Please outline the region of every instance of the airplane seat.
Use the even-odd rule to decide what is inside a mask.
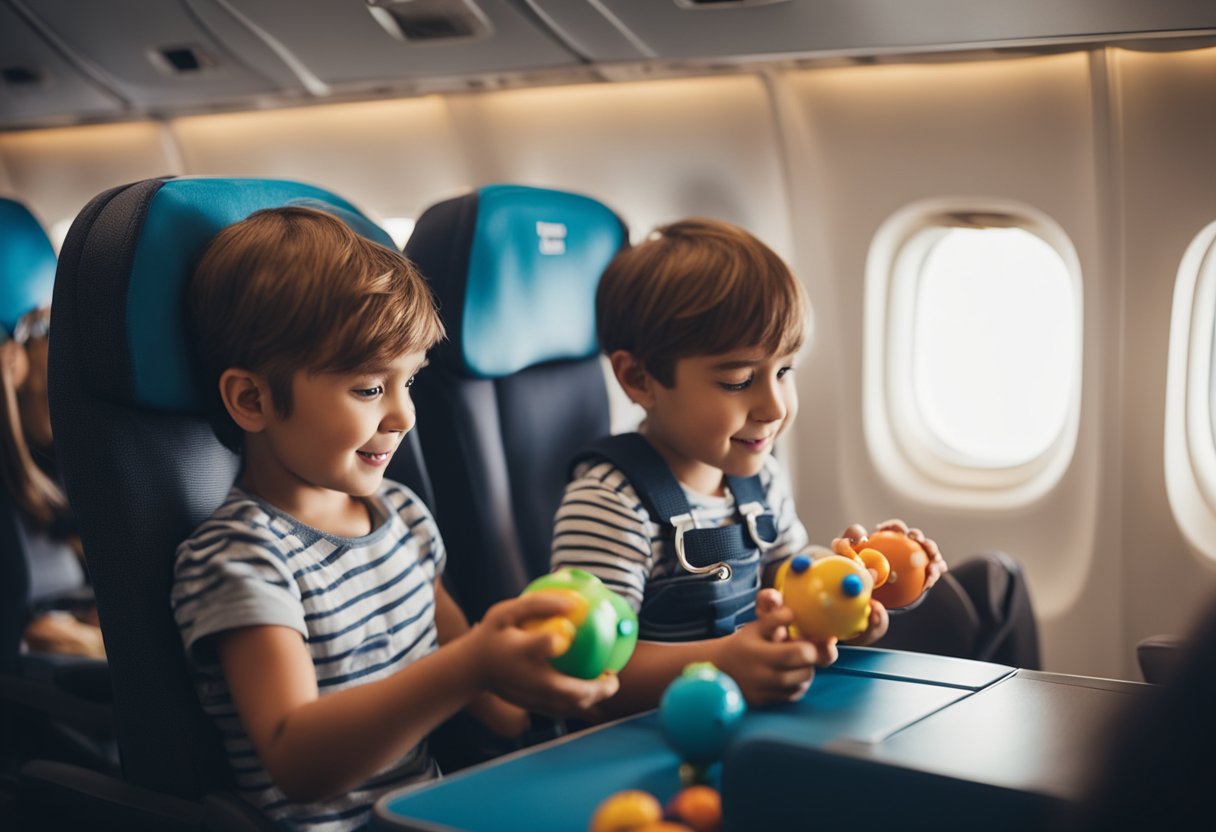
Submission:
[[[448,336],[430,355],[431,366],[418,375],[413,397],[423,431],[421,445],[434,496],[435,517],[449,555],[443,583],[471,621],[479,620],[493,603],[518,594],[531,579],[548,572],[553,519],[564,490],[569,460],[578,449],[609,432],[609,403],[596,339],[594,304],[600,273],[628,238],[624,222],[605,205],[579,194],[513,185],[493,185],[431,206],[419,219],[405,249],[435,291]],[[443,771],[452,772],[565,732],[564,723],[537,718],[524,738],[503,741],[465,715],[459,713],[432,735],[432,752]]]
[[[1136,646],[1137,663],[1144,681],[1153,684],[1162,684],[1173,678],[1184,655],[1187,643],[1185,638],[1171,634],[1159,634],[1140,640]]]
[[[0,735],[5,756],[0,766],[6,772],[30,756],[51,757],[109,771],[117,768],[110,746],[112,721],[108,703],[108,670],[105,661],[74,655],[22,650],[23,633],[35,612],[69,608],[91,600],[92,593],[80,563],[67,546],[54,544],[28,528],[8,487],[0,490],[0,702],[4,703]],[[0,341],[13,337],[23,314],[50,305],[56,265],[55,251],[38,221],[21,202],[0,197]]]
[[[221,503],[238,474],[239,459],[214,437],[207,418],[208,398],[192,356],[183,314],[183,293],[195,261],[217,231],[259,209],[292,204],[319,208],[337,215],[366,237],[391,247],[390,237],[343,199],[319,188],[287,181],[201,178],[151,179],[111,189],[94,198],[77,217],[62,249],[54,292],[49,364],[53,429],[63,457],[63,476],[76,517],[93,583],[111,669],[117,737],[124,779],[100,778],[65,766],[29,765],[22,771],[21,790],[45,812],[57,807],[91,823],[120,828],[273,829],[269,821],[231,791],[232,779],[216,733],[197,700],[169,602],[175,549]]]
[[[953,565],[918,605],[905,611],[895,611],[891,614],[889,631],[877,646],[987,661],[1028,669],[1039,669],[1041,665],[1038,630],[1024,574],[1020,565],[1003,551],[982,552]]]
[[[1212,599],[1184,638],[1178,639],[1171,647],[1175,660],[1162,684],[1152,684],[1144,695],[1137,697],[1111,723],[1106,743],[1093,758],[1101,762],[1079,810],[1063,819],[1058,829],[1086,832],[1119,828],[1134,829],[1166,828],[1211,823],[1210,788],[1216,777],[1216,762],[1211,752],[1216,739],[1216,649],[1216,598]]]
[[[530,580],[549,571],[553,519],[564,491],[569,461],[577,450],[610,431],[607,386],[600,363],[595,324],[595,293],[602,270],[628,240],[626,225],[610,208],[585,195],[514,185],[491,185],[432,206],[419,219],[404,251],[428,279],[438,299],[448,336],[431,354],[431,366],[418,375],[414,399],[424,433],[421,442],[436,501],[436,519],[449,553],[445,584],[471,621],[479,620],[492,603],[517,595]]]

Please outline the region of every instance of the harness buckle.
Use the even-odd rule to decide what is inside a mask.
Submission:
[[[759,502],[753,501],[741,505],[738,509],[745,518],[749,535],[761,553],[774,545],[775,541],[765,541],[758,532],[757,523],[757,518],[766,513],[766,508]]]
[[[677,558],[682,568],[693,574],[701,574],[716,573],[719,580],[729,580],[732,574],[731,568],[725,561],[703,567],[695,567],[687,560],[684,545],[684,535],[686,531],[697,528],[696,518],[692,512],[671,517],[670,521],[674,527],[674,545]]]

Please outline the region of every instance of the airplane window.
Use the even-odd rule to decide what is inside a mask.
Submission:
[[[1193,547],[1216,560],[1216,225],[1214,221],[1195,238],[1182,258],[1175,285],[1167,371],[1165,429],[1165,472],[1168,498],[1179,527]]]
[[[1006,467],[1028,462],[1048,449],[1065,426],[1077,364],[1075,332],[1076,301],[1066,264],[1051,246],[1032,233],[1016,228],[954,228],[921,232],[935,237],[921,268],[912,329],[912,385],[916,407],[932,437],[964,464],[987,467]]]
[[[931,200],[902,209],[883,224],[873,242],[867,264],[864,333],[863,411],[866,437],[873,458],[885,460],[879,471],[892,486],[923,501],[985,509],[1016,508],[1041,496],[1065,472],[1075,447],[1080,411],[1082,326],[1082,285],[1077,255],[1065,232],[1049,218],[1026,206],[1001,203],[960,206],[945,200]]]

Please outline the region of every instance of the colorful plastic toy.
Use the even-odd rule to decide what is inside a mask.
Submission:
[[[588,832],[623,832],[640,829],[662,821],[662,807],[658,800],[650,793],[640,790],[627,790],[612,794],[599,804],[591,820]]]
[[[665,817],[685,825],[696,832],[720,832],[722,825],[722,808],[720,793],[710,786],[698,784],[686,787],[671,798],[665,807]]]
[[[785,603],[794,611],[796,635],[815,640],[854,638],[866,629],[871,611],[870,602],[876,579],[861,557],[850,558],[839,555],[829,555],[813,560],[807,555],[801,553],[782,564],[776,576],[775,586],[782,593]],[[881,575],[888,571],[869,554],[866,555]],[[881,558],[875,550],[865,550]]]
[[[628,662],[636,646],[638,627],[636,615],[624,600],[590,573],[579,569],[565,568],[533,580],[524,590],[524,594],[540,591],[566,593],[575,603],[569,617],[559,616],[541,620],[525,625],[526,629],[545,630],[558,635],[562,642],[560,653],[549,660],[556,670],[576,678],[593,679],[608,669],[616,673]]]
[[[746,711],[746,703],[741,691],[733,679],[709,662],[699,662],[687,665],[681,674],[666,689],[660,701],[659,716],[661,730],[668,743],[694,771],[683,772],[699,776],[684,776],[685,782],[701,780],[704,768],[719,760]]]
[[[872,596],[885,606],[892,609],[904,607],[916,601],[923,593],[928,574],[929,556],[921,545],[907,535],[894,530],[887,530],[878,532],[856,544],[856,548],[862,547],[860,555],[864,557],[866,550],[876,551],[884,557],[889,564],[890,573],[884,582],[877,582]]]

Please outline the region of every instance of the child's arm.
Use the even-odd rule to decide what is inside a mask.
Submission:
[[[531,722],[529,713],[524,709],[510,703],[490,691],[483,691],[472,700],[466,709],[470,714],[497,735],[504,737],[518,737],[530,728]],[[471,629],[463,612],[447,592],[441,578],[436,578],[434,584],[435,600],[435,618],[438,635],[438,643],[442,646],[463,635]]]
[[[729,636],[693,642],[667,643],[640,641],[629,663],[621,672],[621,691],[614,697],[604,702],[600,709],[605,715],[618,716],[657,706],[664,691],[688,663],[709,660],[738,683],[749,705],[796,701],[807,692],[816,666],[826,666],[836,659],[834,643],[818,644],[801,640],[788,640],[786,627],[792,622],[792,612],[781,604],[779,592],[767,588],[757,595],[757,619]]]
[[[568,613],[566,599],[541,593],[496,604],[473,630],[386,678],[319,697],[314,667],[301,635],[288,627],[257,626],[222,632],[216,637],[220,661],[240,718],[267,771],[291,801],[310,802],[345,793],[407,752],[433,729],[488,688],[503,690],[526,707],[559,714],[581,711],[617,690],[615,675],[587,681],[561,675],[546,662],[555,647],[549,634],[523,631],[517,626],[525,620]]]

